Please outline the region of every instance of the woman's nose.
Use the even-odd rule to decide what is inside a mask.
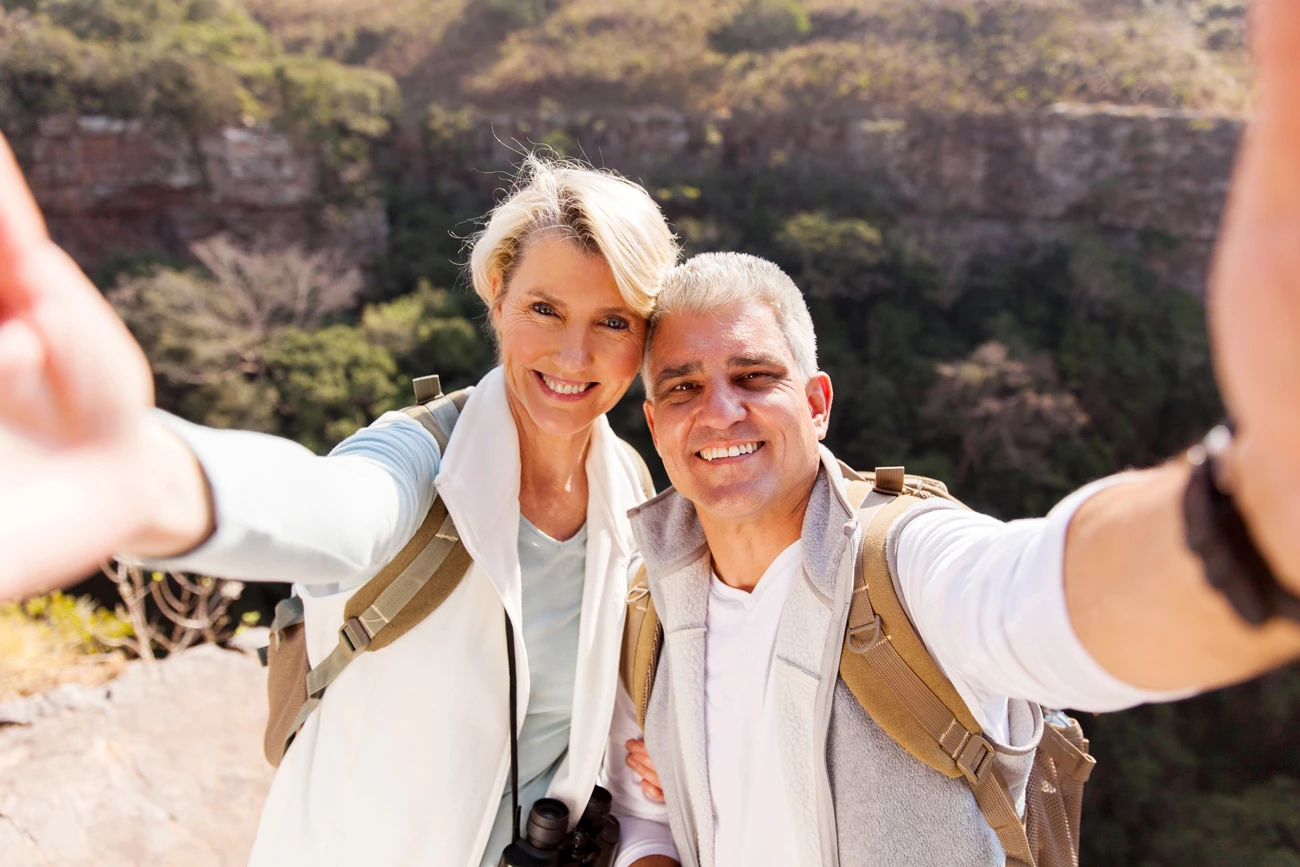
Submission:
[[[588,329],[581,327],[572,327],[565,330],[555,357],[565,371],[577,372],[588,368],[592,357],[590,346],[590,335]]]

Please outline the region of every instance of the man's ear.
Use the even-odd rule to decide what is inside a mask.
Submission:
[[[653,401],[646,399],[643,403],[643,409],[657,454],[659,451],[655,426],[654,413],[654,405]]]
[[[827,434],[833,398],[832,384],[829,375],[822,371],[818,371],[806,384],[806,393],[815,430],[819,441],[824,439]]]

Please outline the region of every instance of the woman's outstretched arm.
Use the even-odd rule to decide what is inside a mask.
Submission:
[[[93,570],[96,563],[115,550],[130,546],[152,554],[174,553],[199,543],[210,531],[212,520],[204,478],[193,456],[175,436],[148,418],[153,396],[151,373],[142,351],[113,310],[75,264],[52,240],[6,141],[0,135],[0,552],[0,598],[13,598],[73,580]]]
[[[400,549],[428,510],[439,454],[433,438],[406,416],[385,418],[343,443],[331,458],[319,458],[294,443],[263,435],[210,430],[187,424],[154,410],[151,372],[143,352],[100,293],[49,236],[35,202],[4,139],[0,135],[0,553],[0,599],[18,598],[77,581],[110,555],[124,553],[222,577],[326,583],[364,580]]]

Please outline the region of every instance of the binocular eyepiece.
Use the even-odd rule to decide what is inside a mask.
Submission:
[[[568,832],[569,812],[564,802],[546,797],[535,802],[529,813],[524,838],[507,846],[498,867],[607,867],[613,863],[613,856],[620,838],[620,830],[617,818],[611,815],[612,796],[604,787],[596,786],[574,832]]]

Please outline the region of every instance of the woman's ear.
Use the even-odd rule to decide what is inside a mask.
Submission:
[[[500,274],[495,274],[491,280],[491,294],[492,300],[488,312],[489,318],[494,330],[499,331],[502,305],[504,300],[503,284]]]

